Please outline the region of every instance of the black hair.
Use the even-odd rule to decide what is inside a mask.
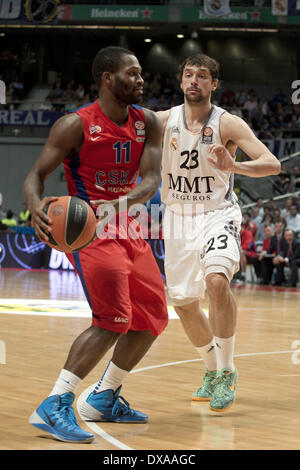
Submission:
[[[135,53],[127,49],[121,47],[113,46],[109,46],[99,50],[95,57],[93,61],[92,68],[92,72],[93,78],[98,88],[100,87],[101,83],[102,73],[107,72],[116,73],[119,69],[122,64],[122,56],[127,55],[135,55]]]

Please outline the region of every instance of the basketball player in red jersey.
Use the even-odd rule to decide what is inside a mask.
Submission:
[[[134,53],[122,48],[110,46],[99,51],[94,60],[92,70],[94,79],[99,88],[99,97],[95,102],[61,118],[53,125],[46,143],[24,183],[24,193],[30,209],[37,236],[46,242],[51,229],[51,221],[43,211],[44,207],[56,197],[42,197],[44,180],[63,161],[69,194],[85,199],[95,210],[104,203],[111,202],[117,213],[114,238],[105,237],[97,238],[81,251],[68,256],[80,278],[92,311],[92,325],[74,341],[65,364],[50,394],[31,416],[30,423],[63,441],[72,442],[91,442],[95,437],[78,426],[72,406],[75,389],[84,377],[92,370],[107,351],[116,343],[112,357],[101,379],[80,410],[81,415],[85,420],[136,423],[147,422],[147,414],[132,409],[127,402],[119,395],[122,382],[132,368],[141,360],[156,338],[166,327],[168,319],[164,289],[159,270],[148,244],[141,238],[134,240],[125,235],[119,212],[119,197],[126,198],[128,210],[133,204],[142,203],[155,196],[160,180],[162,127],[159,118],[151,111],[131,105],[138,102],[143,90],[140,64]],[[142,181],[136,186],[138,172]],[[125,221],[131,221],[126,213]]]

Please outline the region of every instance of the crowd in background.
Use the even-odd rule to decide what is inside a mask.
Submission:
[[[243,118],[250,126],[260,139],[269,139],[300,136],[300,104],[293,104],[288,96],[280,89],[274,90],[273,96],[268,100],[258,95],[254,89],[240,89],[236,91],[224,85],[218,91],[214,93],[212,102]],[[168,74],[151,74],[147,72],[144,75],[144,92],[142,105],[155,111],[162,110],[181,104],[184,99],[175,79],[172,80]],[[72,81],[65,84],[59,79],[50,89],[42,108],[59,111],[72,111],[78,107],[94,100],[97,96],[97,87],[93,84],[87,87],[83,84]]]
[[[243,218],[241,234],[241,268],[239,273],[235,277],[236,282],[246,282],[246,268],[247,264],[252,265],[255,271],[256,279],[256,283],[267,285],[271,284],[278,286],[287,285],[285,286],[296,287],[298,282],[298,269],[300,265],[300,203],[299,198],[294,197],[285,199],[285,206],[281,209],[273,199],[263,205],[263,201],[260,197],[250,211],[243,212]]]
[[[300,137],[300,104],[293,104],[290,97],[285,94],[281,89],[274,90],[269,100],[253,89],[241,89],[235,90],[223,82],[213,96],[213,103],[224,108],[241,117],[247,122],[260,139],[271,139],[283,137]],[[70,112],[83,105],[95,100],[97,96],[97,88],[95,84],[78,83],[74,80],[65,81],[62,75],[58,75],[56,81],[49,88],[48,94],[39,109],[66,112]],[[182,103],[182,94],[178,86],[177,78],[166,73],[151,73],[146,71],[143,75],[144,81],[144,92],[142,105],[156,111],[167,109]],[[19,56],[8,51],[0,51],[0,79],[6,82],[6,109],[17,109],[19,104],[17,102],[24,99],[28,91],[24,85],[24,81],[19,72]]]
[[[6,102],[14,104],[14,101],[19,101],[25,98],[25,93],[24,84],[21,77],[19,73],[19,56],[13,53],[9,50],[0,50],[0,80],[4,81],[6,85]]]

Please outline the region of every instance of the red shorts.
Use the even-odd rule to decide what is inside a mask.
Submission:
[[[158,336],[168,324],[168,315],[164,287],[160,272],[150,247],[144,239],[101,239],[97,238],[93,243],[76,253],[66,255],[80,277],[86,296],[91,308],[93,317],[92,324],[101,328],[125,334],[130,330],[140,331],[149,330],[154,336]]]

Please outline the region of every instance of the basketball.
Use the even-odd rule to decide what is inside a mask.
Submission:
[[[96,217],[91,207],[83,200],[79,198],[71,196],[62,196],[55,201],[48,204],[44,209],[45,213],[52,219],[52,232],[47,234],[49,238],[49,241],[45,243],[59,251],[62,251],[68,253],[80,250],[90,242],[94,238],[96,227]]]

